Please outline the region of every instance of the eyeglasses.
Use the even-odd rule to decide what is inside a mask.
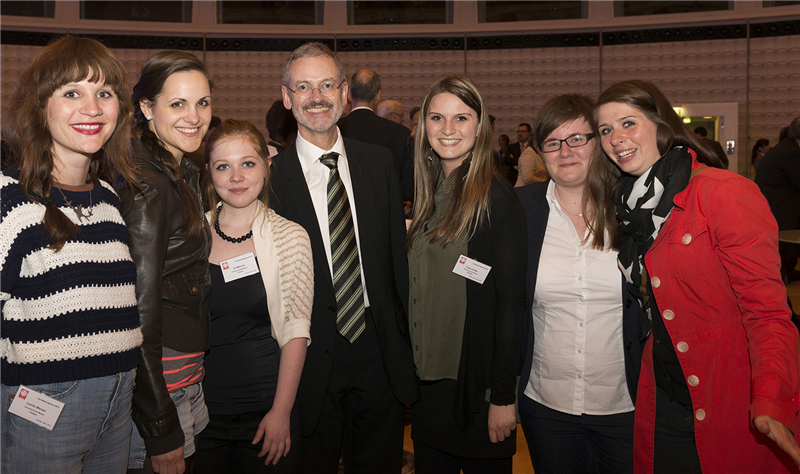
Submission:
[[[529,133],[531,132],[525,129],[521,129],[523,130],[517,130],[518,135],[520,133]]]
[[[540,144],[540,150],[544,153],[555,152],[560,150],[562,146],[562,142],[567,144],[571,148],[577,148],[586,145],[588,141],[595,137],[595,133],[590,133],[588,134],[574,134],[562,140],[556,139],[546,140]]]
[[[402,119],[404,119],[404,114],[397,113],[395,112],[391,112],[392,115],[395,115]]]
[[[286,86],[287,89],[296,95],[299,99],[305,99],[312,96],[314,90],[318,90],[321,95],[328,97],[334,96],[341,87],[345,81],[343,80],[336,86],[335,83],[329,82],[324,82],[317,87],[313,87],[309,84],[303,83],[296,86],[296,89],[292,89]]]

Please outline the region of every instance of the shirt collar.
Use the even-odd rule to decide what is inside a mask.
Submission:
[[[342,158],[346,159],[346,155],[341,133],[337,126],[337,140],[331,149],[325,150],[314,145],[306,140],[298,133],[296,140],[296,147],[299,160],[304,173],[308,171],[323,155],[329,152],[337,152]]]

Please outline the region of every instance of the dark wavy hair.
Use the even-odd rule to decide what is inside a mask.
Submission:
[[[192,53],[181,51],[162,51],[150,57],[143,65],[138,83],[134,86],[131,98],[134,105],[134,115],[135,123],[132,133],[133,138],[139,140],[150,153],[158,159],[165,173],[172,181],[177,183],[182,204],[182,209],[186,216],[184,230],[188,232],[190,238],[197,238],[203,230],[203,217],[201,211],[196,202],[195,192],[181,178],[180,166],[158,137],[149,129],[148,122],[140,106],[140,102],[145,101],[154,102],[162,92],[166,81],[171,75],[181,72],[197,71],[203,74],[208,80],[210,90],[214,87],[213,78],[202,61]]]
[[[629,80],[613,84],[601,94],[596,103],[594,111],[594,117],[596,121],[598,108],[605,104],[615,102],[624,103],[636,109],[657,125],[656,141],[659,152],[662,157],[671,149],[677,146],[685,146],[695,150],[699,162],[718,168],[723,168],[721,161],[707,145],[698,141],[692,132],[688,130],[664,94],[652,83],[641,80]]]
[[[124,66],[110,50],[94,39],[71,36],[63,36],[45,47],[22,73],[16,88],[9,99],[7,110],[3,117],[3,136],[19,167],[20,175],[19,181],[21,189],[29,199],[36,202],[49,197],[54,183],[52,174],[57,157],[52,154],[53,138],[47,126],[47,105],[56,90],[67,84],[80,81],[101,82],[110,87],[118,101],[119,111],[114,131],[102,150],[97,152],[91,161],[87,183],[99,177],[111,181],[111,171],[115,172],[126,184],[137,183],[130,164],[130,126],[133,106],[127,96],[129,91],[128,74]],[[50,248],[59,251],[69,237],[80,232],[80,228],[62,213],[55,204],[44,199],[47,203],[43,221],[44,229],[51,241]]]
[[[758,140],[757,140],[752,150],[751,159],[751,164],[755,164],[756,159],[758,155],[758,150],[763,147],[769,145],[770,141],[767,139],[763,138]]]
[[[278,141],[285,145],[288,145],[287,141],[290,136],[297,134],[297,123],[292,111],[285,108],[281,99],[274,101],[266,115],[266,123],[270,139]]]

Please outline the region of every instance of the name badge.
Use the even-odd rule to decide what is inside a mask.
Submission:
[[[478,261],[465,256],[461,255],[452,271],[456,274],[478,283],[482,285],[491,269],[491,266],[482,263]]]
[[[64,407],[64,403],[28,388],[21,384],[9,408],[9,412],[21,417],[38,425],[52,431],[54,426]]]
[[[220,266],[225,283],[227,283],[259,272],[254,253],[253,252],[249,252],[242,255],[226,260],[220,262]]]

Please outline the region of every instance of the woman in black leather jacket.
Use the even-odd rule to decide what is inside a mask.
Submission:
[[[210,319],[208,301],[210,280],[207,267],[212,235],[203,213],[202,200],[198,191],[199,169],[183,156],[199,148],[211,118],[211,77],[202,62],[193,54],[177,51],[163,51],[146,60],[132,96],[135,110],[132,146],[133,160],[142,190],[132,193],[121,189],[123,215],[128,227],[131,254],[137,268],[136,292],[144,341],[142,346],[133,403],[133,419],[137,428],[132,435],[129,472],[192,472],[195,447],[194,439],[207,424],[208,419],[200,383],[204,375],[203,356],[208,347]]]

